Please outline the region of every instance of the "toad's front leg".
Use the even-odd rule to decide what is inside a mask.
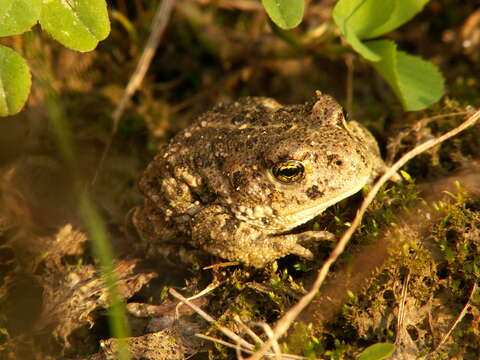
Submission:
[[[201,247],[208,252],[214,255],[234,261],[238,261],[254,267],[260,268],[277,259],[290,254],[297,255],[309,259],[313,259],[313,255],[310,250],[305,248],[300,244],[317,240],[333,240],[333,234],[325,231],[310,231],[298,234],[291,234],[275,235],[267,234],[261,230],[235,218],[219,205],[214,205],[204,208],[194,216],[192,228],[192,240],[194,244]]]

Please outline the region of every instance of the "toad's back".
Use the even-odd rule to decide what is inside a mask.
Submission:
[[[317,215],[329,206],[359,190],[382,165],[375,142],[369,146],[373,138],[367,131],[355,124],[347,126],[341,107],[329,96],[317,94],[317,98],[303,105],[282,106],[271,98],[247,98],[234,103],[217,105],[214,109],[200,116],[192,125],[181,132],[160,152],[148,167],[140,183],[141,190],[148,198],[143,216],[149,217],[148,211],[164,215],[167,224],[195,237],[191,230],[202,226],[196,221],[220,214],[230,220],[234,229],[208,229],[209,244],[215,238],[222,238],[218,245],[225,246],[226,238],[241,227],[256,234],[257,239],[287,231]],[[238,238],[238,234],[230,240],[229,247],[233,247]],[[212,252],[228,258],[233,258],[220,250]]]

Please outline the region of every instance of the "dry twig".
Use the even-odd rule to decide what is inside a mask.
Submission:
[[[217,338],[202,334],[196,333],[195,336],[202,339],[206,340],[223,345],[227,347],[235,349],[237,352],[237,357],[241,359],[241,355],[239,355],[239,352],[243,352],[251,354],[253,353],[253,350],[250,350],[243,347],[239,344],[233,344],[223,340]]]
[[[190,307],[195,311],[205,320],[211,324],[215,323],[215,319],[201,309],[193,303],[176,291],[172,287],[169,291],[171,295],[182,302]],[[225,335],[232,340],[248,349],[253,350],[254,346],[246,341],[242,338],[229,329],[225,327],[217,325],[217,328]]]
[[[220,284],[219,282],[213,282],[215,283],[210,283],[207,287],[197,294],[196,294],[193,296],[188,298],[189,301],[194,300],[198,298],[202,297],[212,291],[217,288]],[[179,302],[176,307],[175,309],[176,311],[176,315],[178,318],[180,309],[183,304],[182,302]]]
[[[409,161],[420,154],[445,141],[477,123],[480,118],[480,110],[478,110],[465,121],[457,127],[437,138],[426,141],[405,154],[376,182],[362,203],[352,224],[339,241],[321,268],[313,285],[310,291],[299,300],[277,323],[274,329],[274,336],[264,343],[260,349],[247,360],[259,360],[272,346],[279,338],[285,334],[293,322],[312,300],[316,295],[324,281],[332,265],[343,252],[351,237],[360,224],[363,217],[368,207],[371,203],[382,186],[402,167]]]
[[[214,4],[220,8],[231,9],[235,9],[243,11],[250,11],[259,12],[263,11],[263,7],[259,2],[240,0],[219,0],[221,1],[216,0],[212,1],[213,0],[196,0],[199,4],[206,5],[210,5]]]
[[[408,285],[410,280],[410,273],[409,271],[403,282],[402,287],[401,299],[400,301],[397,319],[397,333],[395,343],[399,343],[399,342],[401,338],[402,331],[401,330],[404,326],[405,317],[406,313],[405,308],[406,301],[408,289]]]
[[[176,0],[162,0],[156,11],[152,24],[152,29],[136,68],[127,85],[121,99],[112,116],[112,120],[113,124],[111,134],[107,144],[103,152],[91,182],[91,186],[95,183],[102,168],[105,160],[109,152],[115,136],[117,132],[121,116],[124,114],[125,109],[131,98],[140,86],[147,72],[169,20],[175,1]]]
[[[430,358],[437,353],[440,349],[445,343],[450,336],[453,331],[458,325],[464,317],[466,315],[467,311],[471,304],[472,299],[477,290],[478,286],[476,280],[474,283],[467,302],[464,306],[462,310],[455,321],[450,328],[448,332],[444,335],[442,339],[433,351],[427,354],[424,359],[426,359]]]
[[[268,337],[269,338],[273,338],[274,335],[271,327],[266,323],[256,323],[255,325],[262,327],[265,333]],[[281,356],[280,358],[281,353],[280,346],[278,343],[278,341],[274,340],[272,347],[273,350],[276,356],[275,357],[276,360],[281,360]]]
[[[245,324],[243,322],[237,314],[235,314],[234,317],[235,322],[240,325],[240,326],[255,342],[259,344],[263,344],[263,340],[253,331]]]
[[[170,294],[191,308],[196,312],[205,320],[210,323],[215,325],[222,333],[236,343],[233,344],[220,339],[201,334],[195,334],[197,337],[214,342],[218,343],[236,350],[238,359],[242,359],[241,355],[238,355],[242,352],[252,354],[254,353],[255,346],[242,338],[229,329],[216,324],[215,319],[173,289],[170,289]],[[280,348],[277,342],[276,344],[275,353],[267,352],[264,355],[278,359],[293,360],[307,359],[305,357],[296,355],[280,353]],[[268,337],[273,336],[271,328],[266,324],[260,324],[267,332]],[[252,338],[261,340],[250,328],[248,332]]]
[[[423,128],[427,126],[430,122],[450,117],[459,116],[467,116],[472,113],[471,109],[466,111],[462,111],[436,115],[422,118],[410,126],[405,130],[401,131],[389,140],[389,144],[387,146],[387,152],[385,162],[388,166],[392,163],[398,151],[402,141],[410,134],[414,131],[419,131]]]
[[[345,57],[345,62],[347,69],[346,93],[346,113],[352,115],[353,91],[354,68],[354,58],[353,54],[346,54]]]

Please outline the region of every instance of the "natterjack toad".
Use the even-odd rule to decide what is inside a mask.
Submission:
[[[140,181],[140,190],[146,197],[145,203],[134,211],[133,220],[141,236],[173,240],[187,238],[192,244],[220,257],[258,267],[291,253],[310,259],[314,256],[302,244],[318,239],[333,238],[327,231],[308,231],[301,233],[288,232],[323,212],[328,207],[357,192],[385,167],[372,134],[357,123],[346,121],[341,107],[332,97],[317,92],[315,100],[302,105],[283,106],[271,98],[254,97],[227,104],[220,104],[197,119],[192,125],[176,135],[149,165]]]

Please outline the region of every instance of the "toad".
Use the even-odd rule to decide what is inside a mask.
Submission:
[[[133,211],[133,223],[142,237],[174,241],[184,238],[211,254],[258,268],[286,255],[293,254],[309,259],[313,258],[313,253],[302,245],[315,240],[332,239],[333,235],[326,231],[306,231],[292,234],[293,229],[322,213],[327,208],[359,191],[385,168],[375,139],[364,127],[353,121],[347,122],[341,106],[330,96],[317,92],[314,99],[304,104],[283,106],[271,98],[252,97],[229,103],[221,103],[198,118],[193,124],[176,135],[150,163],[141,178],[139,188],[146,198],[143,205]]]

